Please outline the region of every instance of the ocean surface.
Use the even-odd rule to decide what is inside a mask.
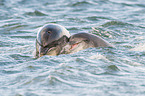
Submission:
[[[145,0],[0,0],[0,96],[145,96]],[[44,25],[49,23],[54,23],[62,25],[68,29],[71,35],[76,33],[85,32],[95,34],[103,38],[116,47],[114,48],[91,48],[83,50],[73,54],[66,54],[55,56],[44,56],[40,58],[36,59],[34,58],[35,42],[36,36],[39,29]]]

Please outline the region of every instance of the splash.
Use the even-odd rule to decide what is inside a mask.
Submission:
[[[104,56],[98,53],[95,55],[93,55],[88,58],[93,59],[98,59],[96,60],[101,59],[107,60],[108,59]]]
[[[129,50],[132,51],[145,51],[145,44],[141,43],[139,44],[135,47]]]

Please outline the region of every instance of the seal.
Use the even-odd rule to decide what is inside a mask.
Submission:
[[[78,33],[73,35],[69,38],[69,42],[67,43],[66,44],[62,49],[60,53],[63,54],[65,54],[74,53],[84,49],[95,47],[113,47],[113,45],[112,45],[108,42],[100,37],[96,35],[88,33]]]
[[[41,27],[37,34],[36,43],[35,59],[36,58],[38,58],[42,56],[47,55],[53,56],[54,55],[59,55],[60,52],[62,47],[66,44],[65,43],[69,42],[67,41],[70,36],[69,31],[64,27],[58,24],[55,24],[51,23],[49,24],[44,25],[42,28]]]

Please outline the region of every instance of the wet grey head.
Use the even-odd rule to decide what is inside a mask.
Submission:
[[[95,47],[113,47],[112,45],[100,37],[96,35],[87,33],[79,33],[72,35],[70,38],[68,43],[62,48],[61,53],[61,54],[65,54],[74,53],[84,49]]]
[[[64,45],[65,41],[62,40],[64,40],[68,37],[69,38],[70,36],[69,31],[66,30],[63,26],[56,24],[51,23],[46,25],[45,25],[39,30],[37,34],[36,45],[36,57],[40,57],[44,55],[58,55],[60,50],[62,49],[59,49],[63,46],[61,45]]]

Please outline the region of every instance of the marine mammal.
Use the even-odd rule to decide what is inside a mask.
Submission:
[[[112,45],[108,42],[106,41],[102,38],[96,35],[88,33],[78,33],[73,35],[69,38],[69,42],[62,48],[61,53],[62,54],[67,54],[77,52],[81,50],[93,47],[113,47],[113,45]]]
[[[52,23],[44,25],[42,28],[41,27],[37,34],[36,43],[36,47],[35,58],[42,57],[40,56],[47,55],[58,55],[61,49],[65,44],[70,36],[69,31],[64,27],[58,24],[55,24]]]

